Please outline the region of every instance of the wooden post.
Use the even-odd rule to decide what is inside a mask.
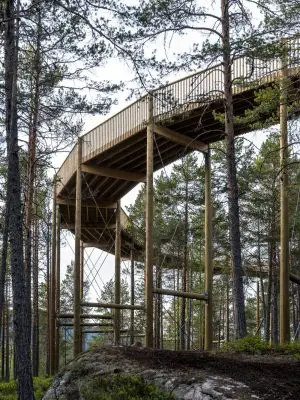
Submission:
[[[131,294],[130,303],[133,307],[135,303],[135,283],[134,264],[134,252],[133,247],[132,247],[130,255],[131,267],[131,278],[130,282]],[[134,310],[133,308],[130,312],[130,344],[133,345],[134,343]]]
[[[205,159],[205,291],[208,295],[208,299],[205,305],[205,334],[204,349],[207,351],[212,349],[212,286],[213,282],[212,247],[212,211],[211,188],[211,161],[210,148],[204,155]]]
[[[56,348],[55,344],[56,342],[55,338],[56,332],[56,322],[55,309],[56,279],[56,246],[57,242],[56,237],[56,223],[57,219],[56,214],[56,183],[54,177],[53,196],[53,200],[52,223],[52,248],[51,271],[51,288],[50,299],[51,297],[50,306],[50,331],[49,335],[50,343],[50,371],[52,376],[55,372],[56,362],[56,354],[55,356]]]
[[[146,181],[146,246],[145,253],[146,251],[145,264],[145,288],[146,320],[146,330],[145,343],[147,347],[153,347],[153,123],[154,125],[153,116],[153,97],[150,93],[148,97],[148,114],[147,137],[147,156],[146,164],[147,162]]]
[[[80,303],[84,302],[83,301],[83,297],[84,289],[83,285],[84,279],[84,248],[83,241],[80,241]],[[83,341],[84,339],[82,331],[82,327],[80,330],[82,349],[84,349],[84,343]]]
[[[47,343],[46,366],[46,375],[50,375],[51,373],[50,369],[51,357],[51,301],[51,261],[50,263],[51,258],[50,253],[51,255],[50,236],[51,214],[49,213],[47,217],[47,230],[46,261],[46,275],[47,293],[46,291],[47,297],[47,337],[46,339]]]
[[[58,372],[59,368],[59,359],[60,337],[60,328],[59,323],[58,316],[60,313],[60,212],[58,208],[57,210],[57,234],[56,257],[56,290],[55,307],[56,333],[55,337],[56,343],[56,354],[55,352],[56,357],[55,372]]]
[[[76,196],[75,219],[75,251],[74,274],[74,327],[73,338],[74,346],[73,350],[74,354],[74,357],[79,354],[82,350],[81,332],[80,319],[81,310],[80,299],[80,268],[81,260],[80,251],[81,229],[81,190],[82,182],[81,175],[82,153],[82,139],[79,137],[77,145],[77,163],[76,186]]]
[[[120,304],[121,296],[121,238],[120,215],[121,209],[120,205],[120,201],[117,202],[116,216],[116,220],[115,243],[115,304]],[[120,345],[120,322],[121,310],[117,308],[114,311],[114,340],[115,344]]]
[[[289,314],[289,274],[288,255],[289,251],[288,216],[288,172],[287,168],[288,158],[288,121],[287,117],[288,87],[287,64],[287,56],[283,55],[281,61],[280,97],[280,170],[280,183],[281,187],[280,194],[281,207],[280,212],[281,217],[280,228],[280,344],[283,344],[289,341],[290,337]]]
[[[260,326],[260,289],[259,280],[257,280],[257,285],[256,302],[256,331],[259,336]]]

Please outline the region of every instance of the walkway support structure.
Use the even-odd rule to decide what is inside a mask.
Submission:
[[[134,259],[134,250],[132,245],[130,256],[131,269],[130,274],[131,279],[130,280],[130,291],[131,289],[130,303],[133,307],[135,303],[135,295],[134,290],[135,292],[135,288]],[[130,344],[133,345],[134,343],[134,309],[131,309],[130,314]]]
[[[82,182],[81,175],[82,153],[82,139],[79,137],[77,145],[77,161],[76,184],[76,191],[75,226],[75,251],[74,274],[74,325],[73,340],[74,344],[73,349],[74,353],[74,357],[79,354],[82,350],[81,326],[80,325],[81,321],[80,317],[81,311],[80,299],[81,295],[80,279],[81,273],[81,256],[80,252],[81,230],[81,196]]]
[[[56,287],[55,310],[55,318],[56,324],[55,345],[56,349],[55,354],[55,373],[57,373],[59,369],[60,343],[60,325],[58,320],[58,316],[60,313],[60,257],[60,250],[61,252],[60,246],[61,242],[60,235],[60,212],[58,208],[57,210],[57,235],[56,239],[57,243],[56,246]]]
[[[56,226],[57,218],[56,213],[57,209],[56,200],[56,177],[54,177],[53,184],[53,199],[52,222],[52,244],[51,267],[51,275],[50,306],[50,331],[49,335],[50,345],[50,372],[52,376],[55,372],[56,362],[56,342],[55,338],[56,334],[56,321],[55,308],[56,300],[55,302],[56,286],[56,244],[57,246],[56,233],[57,233]]]
[[[281,59],[280,95],[280,169],[281,173],[280,180],[280,202],[281,206],[280,213],[280,268],[280,344],[284,344],[290,340],[289,313],[289,254],[288,219],[288,171],[287,167],[288,159],[288,116],[287,112],[288,102],[288,67],[287,69],[288,59],[287,54],[284,54]],[[285,42],[281,41],[284,53],[285,53],[286,47]]]
[[[212,294],[213,276],[212,253],[212,210],[211,187],[211,159],[210,148],[204,153],[205,161],[205,291],[208,296],[208,300],[205,304],[205,328],[204,349],[207,351],[212,349],[212,344],[213,340],[212,335]]]
[[[146,246],[145,253],[146,251],[145,264],[145,280],[146,314],[146,332],[145,341],[146,347],[153,347],[153,140],[154,130],[153,107],[153,95],[149,93],[148,100],[148,119],[147,132],[146,173]]]
[[[120,217],[120,213],[121,209],[120,205],[120,201],[117,202],[116,216],[116,220],[115,243],[115,304],[120,306],[121,294],[121,236]],[[121,312],[120,308],[115,308],[114,313],[114,340],[115,344],[120,345],[120,320]]]

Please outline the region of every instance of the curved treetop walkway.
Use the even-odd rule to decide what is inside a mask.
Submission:
[[[148,109],[149,95],[146,95],[113,116],[81,137],[82,153],[81,174],[82,178],[81,193],[81,240],[88,246],[98,247],[109,252],[114,252],[114,232],[116,221],[115,215],[116,203],[139,182],[146,182],[146,130],[149,117]],[[222,64],[203,70],[153,91],[153,113],[155,138],[153,147],[153,169],[157,170],[181,157],[189,151],[196,150],[204,151],[209,143],[224,139],[224,127],[214,117],[215,112],[223,113],[223,77]],[[232,71],[233,76],[234,114],[240,115],[253,104],[254,94],[257,89],[267,87],[279,79],[281,66],[279,59],[267,60],[240,58],[234,61]],[[60,209],[62,226],[74,232],[75,226],[76,173],[78,164],[78,154],[76,144],[57,173],[56,199]],[[294,94],[299,86],[298,74],[300,69],[298,41],[293,41],[290,50],[290,61],[287,66],[290,79],[290,91]],[[127,216],[121,211],[122,244],[121,255],[128,258],[133,241],[126,232]],[[250,130],[249,126],[238,124],[235,128],[236,134],[241,134]]]

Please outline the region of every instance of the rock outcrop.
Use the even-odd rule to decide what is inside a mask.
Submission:
[[[139,348],[134,349],[130,348],[106,347],[108,348],[96,349],[82,354],[70,364],[65,367],[63,371],[56,376],[52,386],[44,397],[44,400],[86,400],[83,388],[86,390],[86,385],[99,377],[134,376],[141,377],[145,382],[153,384],[164,392],[173,394],[175,399],[182,400],[211,400],[215,399],[224,400],[234,399],[239,400],[251,399],[252,400],[259,398],[247,385],[232,378],[223,373],[219,375],[214,371],[210,371],[205,368],[194,368],[191,366],[185,366],[179,367],[177,363],[172,366],[172,361],[167,363],[161,362],[153,362],[154,360],[145,349]]]

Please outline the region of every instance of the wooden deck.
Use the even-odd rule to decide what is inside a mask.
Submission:
[[[148,96],[144,96],[83,136],[82,195],[82,238],[86,246],[98,247],[109,252],[113,252],[116,201],[120,199],[138,183],[145,181],[146,167],[146,135]],[[181,157],[194,149],[205,150],[207,144],[224,139],[224,127],[214,119],[214,112],[223,112],[222,92],[223,84],[222,66],[218,65],[194,74],[153,91],[155,129],[154,158],[154,170],[157,170]],[[235,115],[240,115],[253,104],[254,92],[277,81],[279,77],[279,60],[250,60],[241,57],[233,62],[233,77],[234,109]],[[60,209],[62,226],[74,232],[77,154],[75,145],[58,172],[57,199]],[[300,63],[295,56],[299,54],[299,40],[291,43],[292,61],[288,67],[288,72],[291,79],[291,91],[298,91],[300,86],[299,79]],[[127,216],[123,211],[121,218],[122,234],[122,257],[128,257],[132,244],[132,240],[126,230]],[[235,134],[241,134],[249,131],[249,127],[238,125]]]

